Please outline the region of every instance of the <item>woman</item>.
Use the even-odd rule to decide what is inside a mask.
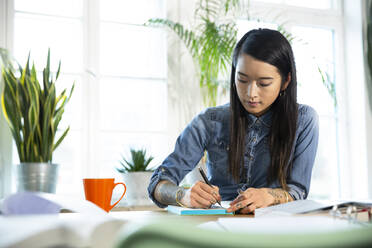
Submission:
[[[238,211],[245,213],[253,212],[257,208],[306,198],[309,191],[312,170],[318,143],[318,118],[316,112],[309,106],[297,104],[297,90],[296,71],[293,53],[290,44],[280,32],[267,29],[260,29],[247,32],[236,45],[233,56],[230,91],[230,104],[207,109],[194,118],[177,140],[174,152],[169,155],[153,174],[148,189],[150,197],[158,206],[177,205],[195,208],[206,208],[220,200],[232,200],[227,212]],[[203,182],[196,182],[189,190],[177,186],[184,176],[195,167],[203,155],[207,151],[207,167],[210,181],[213,187],[209,186]]]

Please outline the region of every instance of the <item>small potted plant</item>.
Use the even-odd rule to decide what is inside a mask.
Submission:
[[[116,168],[118,172],[122,174],[123,180],[127,187],[126,199],[125,203],[129,206],[140,206],[151,205],[152,203],[148,196],[147,191],[147,187],[150,181],[153,171],[152,169],[149,169],[149,165],[153,158],[152,156],[146,157],[146,149],[142,149],[136,150],[132,148],[130,150],[131,157],[127,160],[122,154],[120,162],[120,168]]]
[[[4,89],[1,96],[1,104],[4,116],[9,126],[17,148],[20,164],[17,165],[18,191],[39,191],[51,193],[55,193],[58,174],[58,164],[52,163],[52,156],[54,151],[61,143],[69,131],[69,126],[60,136],[56,142],[55,139],[56,133],[63,114],[66,103],[70,100],[74,87],[73,85],[68,96],[65,89],[58,96],[56,93],[56,82],[59,76],[61,63],[60,63],[54,79],[50,70],[50,52],[48,49],[47,64],[43,71],[43,79],[39,82],[34,64],[30,69],[30,56],[28,57],[25,68],[19,65],[19,72],[17,72],[10,66],[2,67],[2,78],[4,82]]]

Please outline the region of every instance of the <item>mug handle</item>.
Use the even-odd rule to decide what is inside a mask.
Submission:
[[[124,191],[122,195],[119,200],[114,203],[115,204],[111,205],[109,211],[121,201],[124,196],[126,192],[126,185],[124,183],[118,182],[120,183],[115,183],[113,189],[118,185],[120,184],[124,186]]]

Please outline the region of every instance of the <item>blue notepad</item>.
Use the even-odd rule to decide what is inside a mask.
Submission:
[[[225,208],[218,207],[216,206],[212,206],[211,208],[207,209],[201,209],[185,208],[178,206],[174,206],[170,205],[167,207],[167,211],[173,213],[180,215],[231,215],[234,213],[228,213]]]

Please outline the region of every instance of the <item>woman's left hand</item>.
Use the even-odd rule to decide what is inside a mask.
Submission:
[[[232,212],[236,211],[240,209],[240,213],[249,213],[253,212],[256,208],[266,207],[274,204],[275,199],[274,198],[270,193],[269,195],[269,189],[267,188],[248,188],[247,190],[243,191],[239,194],[237,198],[230,203],[230,207],[227,210],[227,212]]]

